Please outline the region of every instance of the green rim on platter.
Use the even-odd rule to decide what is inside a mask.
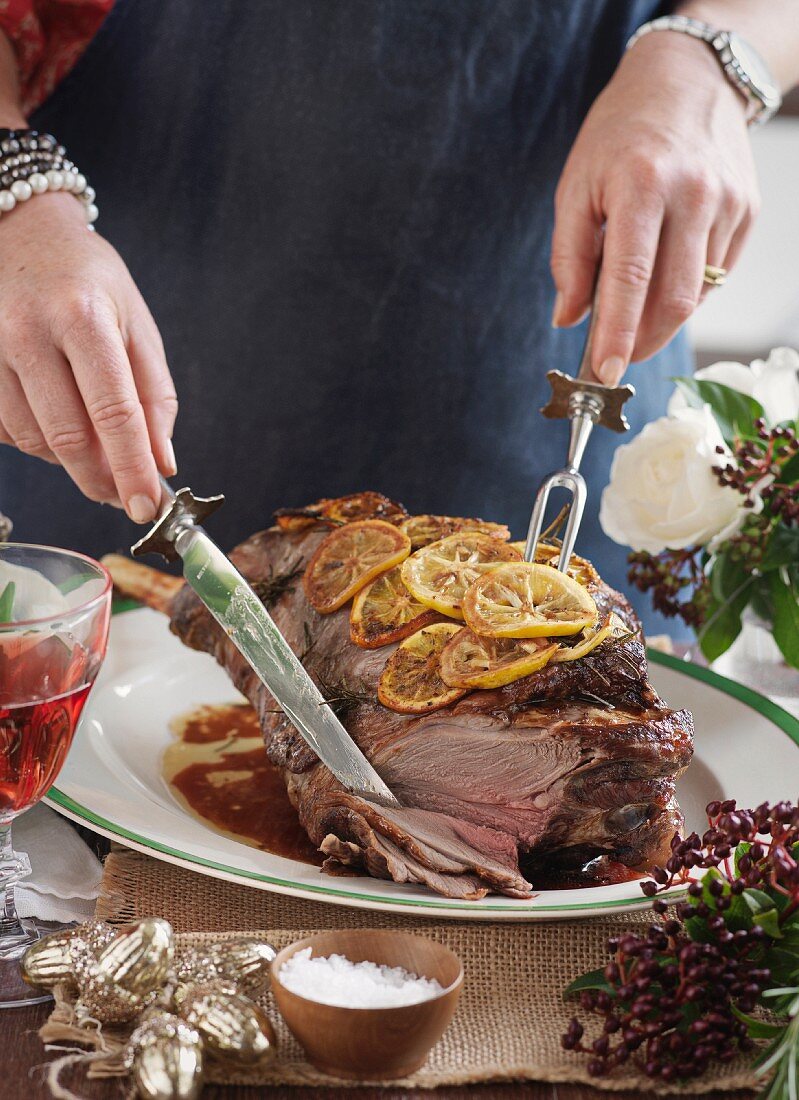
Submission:
[[[177,861],[219,871],[233,878],[262,882],[290,891],[296,895],[311,894],[348,902],[365,902],[402,907],[459,911],[477,910],[484,912],[542,913],[642,907],[651,905],[651,900],[642,894],[605,900],[553,905],[535,904],[529,906],[437,901],[433,898],[410,899],[342,890],[327,886],[317,886],[237,868],[165,845],[136,833],[95,813],[53,786],[48,793],[47,800],[70,815],[111,835],[130,842],[143,849],[161,853]],[[751,689],[694,663],[651,649],[647,651],[649,660],[684,675],[697,679],[751,707],[784,732],[795,744],[799,745],[799,720],[775,703]],[[114,603],[114,614],[140,607],[133,600],[119,600]]]

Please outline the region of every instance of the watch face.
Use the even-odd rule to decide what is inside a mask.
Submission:
[[[729,48],[733,59],[741,68],[749,79],[754,91],[767,102],[780,102],[780,89],[774,84],[772,76],[765,62],[753,47],[746,41],[731,31],[728,36]]]

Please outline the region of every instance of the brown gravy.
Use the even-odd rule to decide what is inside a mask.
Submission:
[[[220,832],[249,845],[283,857],[318,866],[322,864],[323,858],[309,840],[289,799],[281,773],[267,759],[256,713],[249,704],[225,704],[199,707],[174,719],[169,725],[176,739],[166,750],[163,763],[165,777],[181,802],[197,817]],[[643,876],[622,864],[603,857],[589,861],[583,868],[534,870],[532,880],[535,889],[572,889],[630,881]]]
[[[245,703],[199,707],[173,720],[169,725],[176,739],[167,749],[163,761],[164,774],[172,789],[193,814],[219,831],[249,845],[283,857],[314,865],[321,865],[323,858],[315,849],[301,826],[296,811],[290,802],[281,774],[267,759],[257,718],[253,708]]]

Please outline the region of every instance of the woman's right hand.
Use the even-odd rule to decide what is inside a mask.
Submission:
[[[35,197],[0,218],[0,443],[12,444],[22,451],[62,465],[89,499],[123,506],[134,521],[142,524],[155,518],[161,498],[157,472],[170,476],[176,472],[171,437],[178,404],[157,326],[120,256],[99,234],[87,231],[82,205],[72,195],[52,193]]]

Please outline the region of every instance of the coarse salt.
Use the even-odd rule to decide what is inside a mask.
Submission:
[[[444,990],[437,980],[420,977],[400,967],[391,967],[367,961],[354,963],[342,955],[311,957],[311,947],[294,953],[279,970],[279,981],[291,992],[316,1002],[333,1006],[353,1008],[388,1008],[418,1003],[439,996]]]

